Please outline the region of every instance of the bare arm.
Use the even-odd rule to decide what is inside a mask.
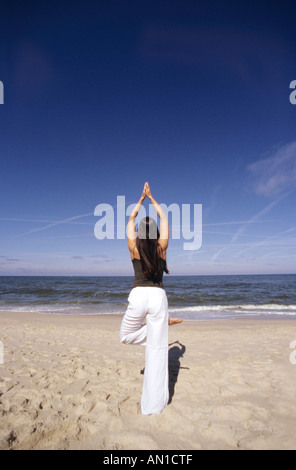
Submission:
[[[129,218],[127,229],[127,235],[128,247],[132,255],[134,248],[136,244],[135,220],[137,216],[142,204],[146,197],[145,187],[145,185],[141,196],[138,202],[134,208]]]
[[[167,216],[161,207],[153,197],[148,183],[146,183],[144,187],[147,196],[150,200],[152,204],[156,211],[156,212],[160,219],[160,237],[158,241],[158,242],[165,254],[166,251],[168,246],[169,234],[169,229]]]

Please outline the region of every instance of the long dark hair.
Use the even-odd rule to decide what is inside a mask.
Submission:
[[[156,223],[154,219],[147,216],[139,221],[136,244],[140,257],[143,272],[145,277],[151,279],[155,282],[159,282],[161,279],[163,271],[169,273],[167,266],[166,261],[162,262],[162,250],[158,242],[160,234]]]

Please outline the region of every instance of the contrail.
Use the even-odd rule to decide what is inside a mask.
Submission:
[[[291,192],[292,191],[289,191],[269,204],[262,210],[247,221],[244,226],[240,227],[233,237],[230,243],[234,243],[237,239],[244,231],[247,225],[251,223],[258,222],[258,219],[270,212],[273,207],[277,204],[283,199],[287,197]]]
[[[18,238],[29,234],[38,232],[55,226],[72,222],[73,220],[77,220],[77,219],[89,216],[93,216],[93,212],[89,213],[75,216],[59,221],[53,222],[45,226],[37,228],[31,230],[16,236],[16,237],[13,238]]]
[[[48,223],[52,224],[53,223],[60,223],[60,221],[53,220],[47,219],[36,219],[26,218],[8,217],[0,217],[0,221],[8,221],[23,222],[27,222]],[[92,225],[91,223],[83,222],[77,222],[79,224],[85,224]],[[72,222],[75,223],[77,223],[76,222]]]
[[[265,245],[266,243],[267,242],[271,240],[276,239],[281,236],[294,231],[296,230],[296,227],[293,227],[289,229],[279,233],[279,234],[264,238],[266,239],[258,243],[252,245],[242,250],[238,253],[235,256],[235,258],[239,257],[242,254],[251,249],[255,248],[259,246]]]

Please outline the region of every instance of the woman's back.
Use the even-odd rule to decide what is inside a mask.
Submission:
[[[144,274],[142,267],[142,264],[140,259],[135,258],[132,260],[134,271],[134,282],[132,287],[146,287],[146,286],[163,288],[163,270],[164,272],[166,266],[166,262],[164,259],[160,258],[160,262],[162,266],[161,272],[157,281],[153,280],[151,277],[147,278]]]

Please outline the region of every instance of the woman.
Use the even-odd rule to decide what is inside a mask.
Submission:
[[[120,341],[126,344],[146,345],[145,358],[145,369],[141,405],[142,414],[159,414],[166,407],[169,398],[168,385],[168,325],[179,323],[183,320],[168,318],[168,306],[166,294],[162,284],[163,272],[168,273],[166,262],[166,253],[168,245],[169,234],[168,221],[165,213],[152,196],[149,184],[145,183],[142,196],[130,215],[127,230],[128,247],[130,252],[135,274],[134,282],[128,300],[128,307],[121,324],[120,335]],[[150,199],[160,219],[160,234],[153,218],[146,217],[140,221],[137,233],[135,229],[135,219],[146,196]]]

